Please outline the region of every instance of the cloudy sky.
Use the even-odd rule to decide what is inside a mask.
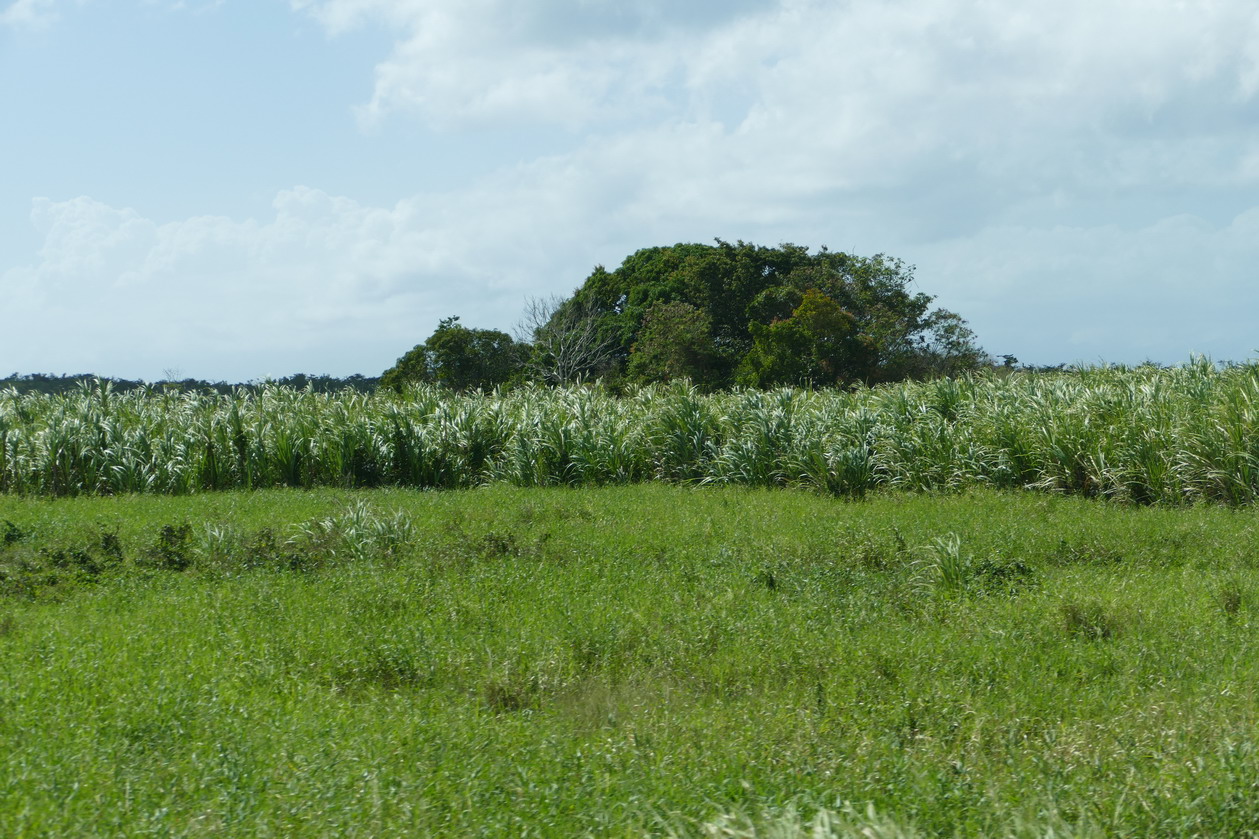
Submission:
[[[378,374],[452,313],[471,326],[512,329],[527,297],[570,293],[598,263],[613,268],[639,247],[718,238],[894,255],[916,266],[917,286],[969,320],[986,350],[1033,363],[1184,361],[1197,351],[1222,361],[1259,357],[1259,12],[1249,0],[464,0],[0,0],[0,372],[84,372],[156,380],[166,373],[238,381],[293,373]]]

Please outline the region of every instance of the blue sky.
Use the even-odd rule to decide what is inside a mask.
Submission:
[[[293,373],[378,374],[452,313],[469,325],[512,330],[527,297],[570,293],[598,263],[612,268],[639,247],[718,238],[891,254],[917,266],[917,286],[968,319],[986,350],[1034,363],[1186,361],[1193,352],[1236,361],[1259,356],[1259,16],[1250,0],[831,0],[54,0],[0,0],[0,301],[0,372],[86,372],[155,380],[165,373],[238,381]]]

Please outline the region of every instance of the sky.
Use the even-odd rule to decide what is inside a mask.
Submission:
[[[1033,364],[1182,363],[1198,352],[1221,362],[1259,357],[1259,11],[1249,0],[484,0],[0,0],[0,371],[245,381],[298,373],[378,375],[452,314],[467,326],[512,331],[529,297],[568,296],[598,264],[613,269],[638,248],[718,239],[892,255],[916,267],[914,287],[966,318],[985,350]]]

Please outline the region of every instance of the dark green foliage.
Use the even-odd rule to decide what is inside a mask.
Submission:
[[[485,705],[493,713],[511,713],[538,708],[540,700],[541,685],[536,677],[522,672],[517,667],[511,667],[505,675],[492,677],[485,684],[482,692]]]
[[[0,595],[25,599],[58,598],[66,595],[80,585],[96,584],[105,574],[121,567],[123,560],[122,547],[116,530],[101,529],[94,537],[81,533],[46,541],[30,530],[6,521],[3,533],[6,538],[0,541]]]
[[[396,643],[382,643],[366,637],[361,648],[346,660],[341,661],[331,675],[330,682],[336,688],[343,691],[347,689],[367,690],[400,691],[424,686],[428,673],[424,662],[413,646]]]
[[[503,532],[493,531],[482,535],[476,541],[476,550],[479,555],[492,559],[519,555],[520,549],[516,542],[516,537],[510,532]]]
[[[55,549],[46,554],[52,566],[58,569],[77,572],[81,575],[88,578],[96,578],[104,569],[104,563],[98,561],[97,555],[89,549],[84,548]]]
[[[292,550],[277,537],[274,528],[264,527],[256,531],[246,543],[244,553],[244,563],[246,568],[285,568],[299,570],[302,565],[300,554]]]
[[[715,355],[711,318],[701,310],[687,303],[677,301],[656,303],[646,314],[643,325],[629,355],[628,374],[630,379],[639,382],[667,382],[680,379],[689,379],[696,382],[710,382]]]
[[[616,347],[616,357],[640,380],[651,374],[662,380],[673,371],[658,361],[634,363],[633,353],[649,346],[655,359],[669,354],[659,347],[662,332],[692,342],[697,330],[661,329],[648,314],[666,311],[656,307],[679,304],[701,314],[710,337],[709,356],[692,370],[692,380],[706,388],[724,387],[738,378],[766,385],[813,381],[819,384],[870,383],[961,372],[978,368],[986,358],[959,317],[944,310],[931,310],[931,296],[910,291],[913,269],[898,260],[880,255],[869,258],[787,244],[774,248],[720,241],[714,245],[684,244],[639,250],[612,273],[599,266],[565,305],[591,311],[597,315],[602,336]],[[785,356],[798,352],[806,354],[803,366],[791,366]],[[780,321],[797,320],[790,328],[774,329]],[[809,294],[816,298],[800,312]],[[817,298],[831,301],[833,312]]]
[[[54,394],[71,394],[81,391],[85,386],[90,387],[107,382],[118,393],[147,387],[144,382],[121,379],[102,378],[90,373],[83,373],[68,375],[44,374],[40,373],[24,374],[15,372],[0,380],[0,390],[12,388],[21,394],[31,393]]]
[[[871,380],[877,372],[875,365],[876,351],[869,337],[860,333],[856,318],[833,299],[814,289],[808,289],[789,318],[776,320],[766,325],[754,322],[749,325],[754,345],[741,364],[737,375],[738,383],[756,387],[771,387],[779,385],[844,386],[858,380]]]
[[[5,520],[0,523],[0,545],[7,546],[14,544],[22,540],[26,536],[25,532],[11,521]]]
[[[1012,593],[1035,584],[1035,572],[1031,565],[1021,559],[1001,557],[985,557],[974,562],[971,571],[975,586],[980,591],[992,593]]]
[[[310,390],[316,393],[337,393],[347,389],[360,393],[369,393],[374,391],[379,381],[379,377],[370,377],[355,373],[345,377],[338,377],[325,374],[311,374],[297,373],[275,380],[273,384],[303,390]],[[257,388],[257,384],[244,386]],[[230,393],[230,390],[222,392]]]
[[[521,373],[528,356],[528,346],[517,343],[511,336],[496,330],[470,329],[458,323],[458,317],[443,319],[433,334],[422,344],[418,345],[399,359],[396,364],[381,376],[381,386],[400,391],[405,385],[423,383],[436,384],[460,391],[481,389],[487,390],[506,383]]]
[[[1227,616],[1235,617],[1241,609],[1247,598],[1239,580],[1235,578],[1225,580],[1216,593],[1216,600]]]
[[[936,310],[924,319],[924,337],[917,347],[905,354],[900,364],[898,378],[921,378],[954,377],[990,366],[989,358],[976,342],[976,337],[958,314],[945,310]]]
[[[100,531],[100,551],[103,556],[107,557],[115,564],[120,563],[123,558],[123,549],[120,537],[117,528],[109,529],[102,527]]]
[[[1086,542],[1080,543],[1070,543],[1065,539],[1060,539],[1053,555],[1054,560],[1064,564],[1106,565],[1120,563],[1124,560],[1124,553],[1115,547]]]
[[[147,559],[153,566],[162,570],[183,571],[191,564],[190,545],[191,525],[187,523],[177,525],[166,525],[162,526],[154,542],[147,552]]]

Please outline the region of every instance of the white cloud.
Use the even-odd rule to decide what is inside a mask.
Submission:
[[[468,272],[446,242],[447,232],[424,227],[435,218],[415,200],[375,209],[300,186],[276,196],[273,217],[261,223],[206,216],[162,224],[84,197],[63,202],[37,201],[32,216],[45,238],[37,263],[0,274],[0,290],[11,303],[5,356],[20,369],[82,369],[154,377],[164,367],[177,366],[194,375],[228,375],[244,378],[316,368],[336,372],[374,372],[422,338],[434,320],[472,290],[459,284],[482,279]],[[498,292],[489,287],[478,290],[492,301]]]
[[[360,111],[365,124],[373,125],[396,111],[417,111],[432,124],[449,128],[508,120],[519,123],[556,124],[574,129],[612,121],[619,123],[668,113],[666,88],[674,84],[685,63],[684,57],[703,36],[703,27],[765,2],[668,4],[661,2],[614,3],[609,0],[548,0],[523,4],[502,0],[291,0],[291,5],[314,16],[334,35],[371,22],[380,22],[400,32],[393,54],[376,66],[375,95]]]
[[[1259,62],[1259,20],[1248,3],[1201,0],[1038,0],[1017,5],[933,0],[843,3],[806,0],[735,4],[697,21],[681,17],[688,5],[560,0],[526,4],[492,0],[292,0],[334,33],[375,20],[399,32],[393,53],[377,66],[375,93],[361,112],[372,126],[398,113],[414,113],[445,131],[489,125],[504,133],[523,123],[553,124],[584,133],[569,140],[572,157],[608,163],[608,146],[621,149],[613,169],[640,161],[664,166],[641,170],[643,178],[674,184],[677,199],[717,213],[732,189],[754,201],[770,194],[809,207],[817,196],[831,195],[833,207],[900,203],[908,236],[928,237],[991,225],[1005,209],[1043,206],[1046,194],[1080,200],[1145,186],[1235,188],[1255,181],[1253,126]],[[921,193],[932,216],[943,192],[960,194],[965,207],[938,222],[913,210]]]
[[[56,19],[56,0],[14,0],[8,6],[0,10],[0,26],[37,28],[48,25]]]
[[[679,81],[699,99],[728,93],[730,84],[750,83],[762,108],[772,116],[808,101],[817,110],[839,106],[865,122],[913,101],[918,121],[939,119],[960,106],[1000,106],[995,116],[1035,127],[1103,118],[1115,104],[1146,120],[1188,88],[1216,84],[1224,95],[1252,97],[1259,60],[1259,22],[1248,3],[1201,0],[1036,0],[1018,5],[931,0],[837,3],[815,0],[725,4],[723,13],[687,17],[694,4],[560,0],[522,4],[506,0],[291,0],[294,7],[312,14],[333,34],[379,20],[400,33],[394,54],[379,66],[372,108],[379,112],[415,107],[437,122],[511,109],[559,91],[558,105],[535,114],[538,119],[570,120],[569,106],[584,102],[594,121],[609,108],[633,108],[645,92]],[[680,117],[696,102],[677,102]]]

